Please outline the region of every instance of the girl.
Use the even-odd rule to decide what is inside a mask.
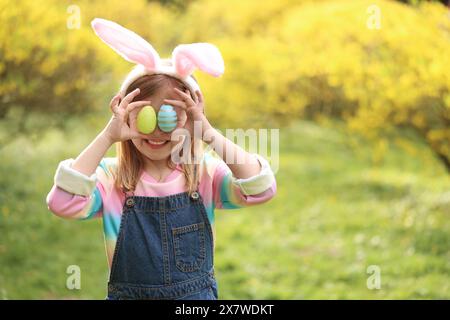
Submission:
[[[214,227],[214,208],[231,209],[265,202],[274,196],[276,189],[275,178],[266,160],[255,154],[250,154],[224,137],[212,127],[204,113],[203,96],[192,73],[197,68],[217,77],[223,73],[223,61],[217,47],[206,43],[180,45],[173,51],[172,59],[161,59],[150,44],[134,33],[110,21],[94,18],[92,25],[97,35],[112,48],[127,60],[137,64],[124,81],[119,93],[111,100],[110,107],[113,115],[108,124],[94,140],[77,158],[62,161],[55,174],[54,185],[47,197],[48,208],[57,216],[73,219],[86,219],[102,217],[110,273],[108,287],[108,299],[217,299],[218,295],[213,262],[215,232]],[[171,105],[175,109],[177,130],[170,132],[162,125],[163,117],[158,119],[158,126],[150,133],[145,134],[137,130],[137,120],[140,110],[150,104],[158,114],[163,104]],[[213,144],[221,159],[201,150],[201,143]],[[118,143],[117,158],[104,158],[105,153],[114,143]],[[194,136],[194,124],[208,135]],[[174,137],[177,131],[181,133],[181,144]],[[175,161],[178,153],[184,161]]]

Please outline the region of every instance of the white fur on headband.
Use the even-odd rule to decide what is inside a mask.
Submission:
[[[136,65],[132,70],[126,77],[121,86],[120,91],[120,95],[122,98],[125,97],[128,87],[135,81],[141,77],[146,75],[155,74],[163,74],[171,76],[176,78],[182,81],[190,90],[192,95],[195,96],[195,91],[200,91],[200,88],[196,81],[190,76],[186,78],[182,78],[175,70],[173,66],[162,66],[156,70],[149,70],[145,68],[145,67],[141,65]]]
[[[221,76],[224,72],[224,62],[220,52],[217,47],[209,43],[199,43],[183,44],[179,45],[173,50],[171,59],[161,59],[159,55],[152,45],[135,33],[125,28],[114,22],[105,19],[95,18],[91,23],[92,28],[98,37],[126,60],[138,65],[128,74],[119,91],[123,98],[129,85],[141,76],[152,74],[165,74],[179,79],[184,82],[193,94],[200,89],[197,83],[191,76],[197,68],[215,77]]]

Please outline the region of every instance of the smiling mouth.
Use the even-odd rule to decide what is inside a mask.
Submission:
[[[144,140],[147,145],[154,149],[160,148],[166,145],[169,141],[167,140],[162,140],[164,141],[158,140],[147,139],[145,140]]]

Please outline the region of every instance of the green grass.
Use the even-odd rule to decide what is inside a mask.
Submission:
[[[277,174],[278,194],[272,201],[262,206],[230,211],[216,211],[217,242],[215,259],[220,298],[279,299],[312,299],[441,298],[450,298],[450,177],[427,148],[417,141],[410,142],[413,150],[390,143],[383,157],[375,156],[377,147],[338,128],[321,127],[309,122],[298,122],[294,126],[280,130],[280,167]],[[47,212],[45,197],[50,189],[57,164],[62,159],[76,156],[95,135],[94,131],[75,123],[68,134],[52,130],[35,141],[19,139],[0,150],[0,299],[102,299],[106,296],[107,266],[104,248],[101,221],[65,221]],[[81,267],[81,290],[66,290],[67,267],[74,264]],[[365,284],[369,275],[365,272],[370,265],[378,265],[381,271],[381,290],[369,290]]]

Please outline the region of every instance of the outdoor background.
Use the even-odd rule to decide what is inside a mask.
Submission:
[[[131,66],[96,37],[89,25],[94,16],[113,20],[143,36],[166,58],[179,43],[208,42],[216,44],[222,52],[226,67],[225,75],[218,79],[196,72],[206,99],[207,113],[213,125],[219,128],[280,128],[280,167],[277,173],[278,193],[272,201],[262,206],[234,211],[216,211],[217,244],[215,256],[220,298],[281,299],[388,299],[450,298],[450,12],[444,1],[333,1],[281,0],[103,1],[0,0],[0,299],[105,299],[108,272],[104,248],[101,221],[65,221],[52,215],[44,203],[59,161],[77,156],[105,125],[110,117],[108,103]],[[71,264],[81,267],[81,290],[66,289],[67,269]],[[370,286],[374,270],[380,270],[381,288]]]

